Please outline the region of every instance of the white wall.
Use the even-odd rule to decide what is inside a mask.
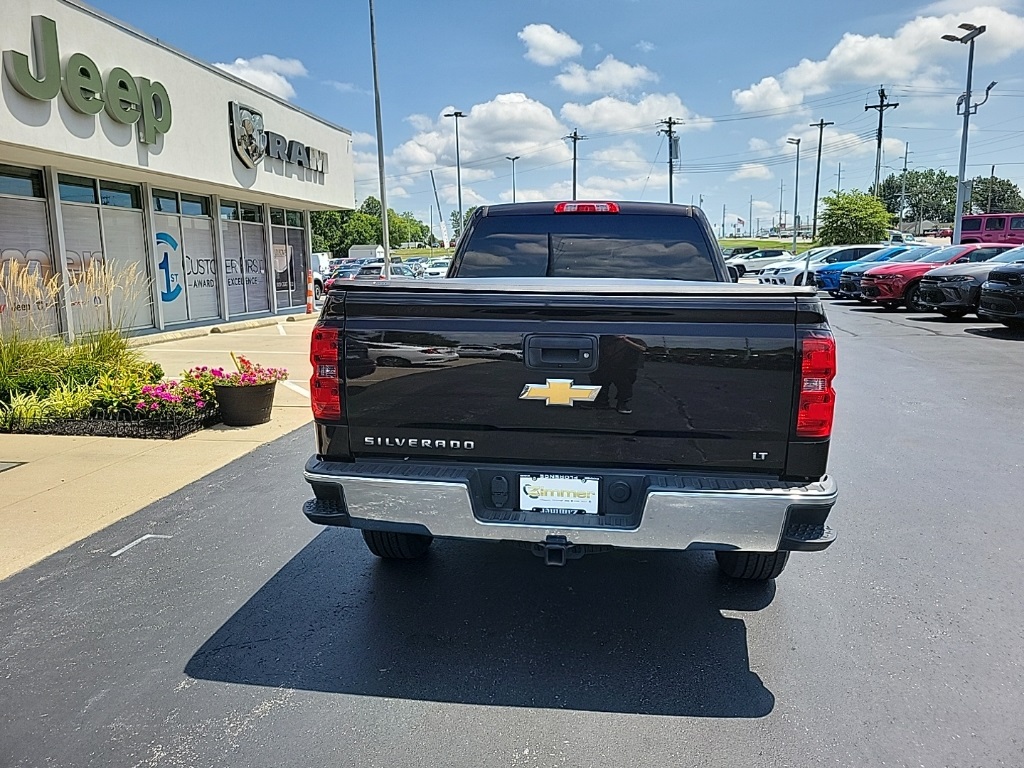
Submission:
[[[136,126],[118,124],[104,112],[92,117],[73,111],[60,93],[50,102],[35,101],[19,93],[4,74],[0,76],[0,162],[51,164],[66,170],[128,181],[145,181],[175,189],[219,194],[225,198],[304,203],[307,208],[354,208],[354,193],[351,134],[307,114],[224,73],[190,59],[69,0],[0,0],[3,10],[0,25],[0,49],[26,53],[33,62],[31,16],[42,15],[55,20],[62,63],[73,53],[82,52],[95,62],[103,75],[117,65],[135,76],[164,84],[174,112],[172,127],[154,146],[138,142]],[[229,118],[230,101],[239,101],[263,112],[267,129],[329,153],[328,173],[320,174],[268,158],[256,169],[245,168],[233,150]],[[158,37],[160,30],[147,30]]]

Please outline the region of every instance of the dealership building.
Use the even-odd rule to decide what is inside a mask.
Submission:
[[[354,194],[351,133],[75,0],[5,0],[0,35],[0,275],[17,262],[21,275],[68,286],[53,305],[20,299],[0,282],[0,313],[46,312],[52,328],[71,337],[94,326],[95,306],[106,303],[105,314],[140,332],[304,310],[311,255],[310,211],[353,208]],[[98,267],[122,282],[105,293],[83,277]]]

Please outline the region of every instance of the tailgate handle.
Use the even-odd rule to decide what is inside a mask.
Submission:
[[[588,336],[565,336],[531,335],[526,338],[526,368],[546,370],[594,371],[597,367],[598,337]]]

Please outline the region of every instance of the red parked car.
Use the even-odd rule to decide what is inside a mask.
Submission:
[[[919,312],[929,310],[919,299],[919,286],[921,278],[931,270],[947,264],[985,261],[1014,246],[1009,244],[993,243],[974,243],[944,247],[927,255],[918,261],[899,263],[886,263],[868,270],[863,276],[861,284],[862,296],[892,310],[905,302],[911,311]]]

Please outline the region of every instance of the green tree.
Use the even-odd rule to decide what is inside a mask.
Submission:
[[[380,200],[373,196],[368,196],[363,201],[358,210],[363,213],[380,218],[382,209],[382,206]]]
[[[380,244],[381,240],[380,236],[381,230],[380,219],[360,211],[355,211],[350,213],[343,228],[342,246],[341,250],[346,253],[352,245],[373,244]]]
[[[890,214],[883,202],[872,195],[854,190],[852,191],[837,191],[823,199],[824,211],[820,217],[819,240],[822,245],[834,245],[867,242],[877,242],[883,239],[890,222]]]
[[[1024,199],[1017,185],[1008,180],[989,176],[976,177],[973,181],[970,207],[964,213],[1003,213],[1024,211]]]
[[[350,213],[334,210],[327,211],[313,211],[310,215],[310,222],[312,234],[312,246],[314,252],[330,252],[336,254],[342,250],[343,232],[346,218]]]
[[[956,178],[942,170],[926,169],[914,169],[906,171],[905,182],[906,204],[903,215],[903,221],[927,220],[948,222],[952,220],[955,207],[956,191]],[[895,215],[899,214],[904,189],[903,172],[887,176],[879,185],[879,196],[888,211]]]

